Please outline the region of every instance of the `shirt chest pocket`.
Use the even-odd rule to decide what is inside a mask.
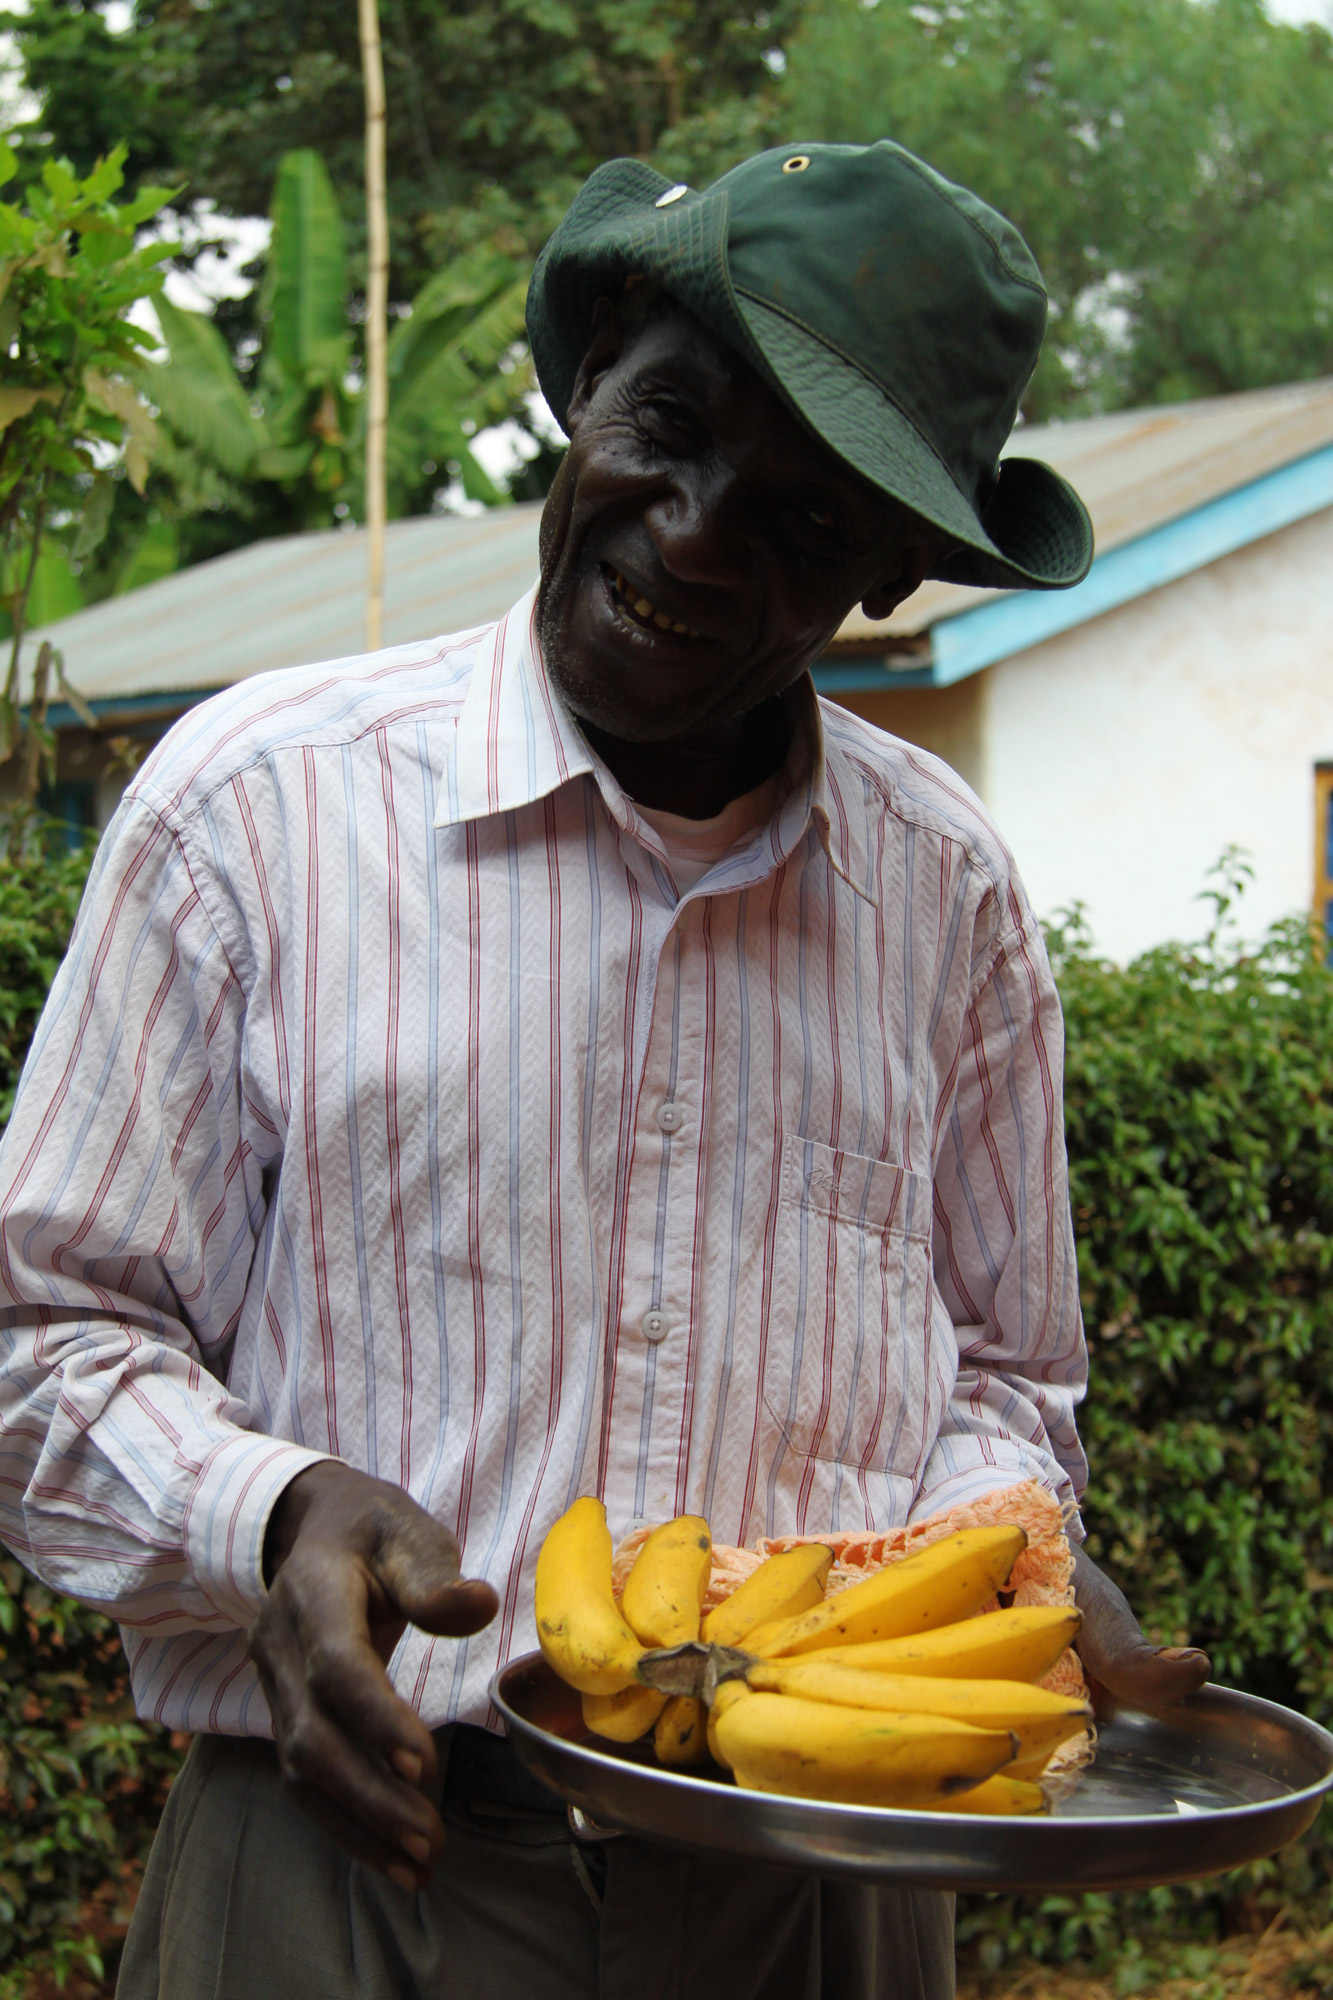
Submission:
[[[770,1332],[764,1360],[763,1400],[793,1450],[815,1458],[912,1472],[919,1452],[930,1378],[931,1204],[929,1179],[897,1166],[788,1135],[783,1142],[778,1212],[773,1255]]]

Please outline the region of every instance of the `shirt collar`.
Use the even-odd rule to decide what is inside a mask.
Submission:
[[[548,676],[535,627],[536,585],[479,641],[477,658],[459,718],[446,782],[440,791],[435,823],[439,827],[480,819],[532,804],[576,778],[593,777],[614,820],[639,840],[647,829],[611,773],[585,739]],[[861,827],[862,779],[845,752],[827,739],[820,704],[808,674],[783,697],[792,721],[792,745],[786,768],[787,783],[769,834],[775,866],[798,846],[812,822],[835,872],[867,901],[875,901]]]

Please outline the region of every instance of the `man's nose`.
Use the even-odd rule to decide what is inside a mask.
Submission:
[[[706,468],[693,468],[673,482],[672,489],[647,509],[646,522],[664,569],[681,582],[732,586],[752,571],[754,560],[753,535],[753,499],[732,467],[716,464]]]

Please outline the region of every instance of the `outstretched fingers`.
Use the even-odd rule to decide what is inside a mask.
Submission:
[[[444,1841],[439,1815],[418,1787],[435,1777],[436,1757],[432,1735],[412,1709],[396,1695],[368,1631],[364,1571],[359,1594],[355,1578],[339,1573],[343,1564],[324,1564],[319,1578],[280,1575],[265,1612],[251,1633],[251,1647],[272,1712],[280,1766],[288,1791],[358,1858],[400,1879],[422,1880]]]
[[[439,1635],[467,1635],[485,1626],[497,1608],[496,1594],[485,1582],[459,1579],[459,1549],[451,1533],[402,1491],[336,1461],[324,1461],[297,1476],[276,1504],[264,1547],[270,1590],[249,1638],[271,1708],[282,1774],[291,1794],[351,1853],[406,1885],[423,1883],[445,1837],[439,1814],[424,1793],[438,1773],[434,1739],[417,1713],[395,1693],[387,1672],[388,1661],[408,1622]]]

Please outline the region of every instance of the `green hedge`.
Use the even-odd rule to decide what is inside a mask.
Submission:
[[[128,1915],[138,1864],[144,1857],[180,1754],[162,1730],[135,1721],[119,1634],[109,1620],[48,1591],[11,1560],[0,1560],[0,1991],[6,2000],[3,1972],[34,1961],[62,1973],[75,1962],[101,1977],[106,1937],[114,1941]]]
[[[1258,948],[1245,947],[1233,925],[1234,865],[1215,893],[1215,924],[1200,945],[1157,949],[1122,970],[1099,959],[1077,915],[1051,930],[1050,944],[1067,1018],[1067,1124],[1082,1288],[1094,1382],[1082,1424],[1094,1472],[1085,1509],[1092,1551],[1119,1580],[1157,1638],[1198,1640],[1212,1651],[1216,1676],[1333,1722],[1333,1527],[1328,1460],[1333,1408],[1333,976],[1315,957],[1303,925],[1278,926]],[[175,1753],[159,1733],[132,1722],[115,1634],[106,1621],[52,1597],[11,1563],[0,1566],[0,1896],[0,1972],[56,1950],[74,1952],[99,1901],[110,1911],[147,1840]],[[1117,1961],[1120,1991],[1151,1984],[1175,1950],[1198,1951],[1222,1931],[1261,1925],[1281,1906],[1312,1926],[1329,1921],[1333,1842],[1318,1833],[1283,1857],[1213,1883],[1133,1897],[964,1898],[959,1907],[963,1948],[989,1966],[1020,1955]],[[87,859],[29,821],[10,828],[0,862],[0,1117],[8,1113],[17,1066],[67,935]]]
[[[1093,1473],[1084,1508],[1091,1554],[1122,1584],[1151,1635],[1165,1643],[1191,1638],[1211,1651],[1215,1679],[1287,1704],[1333,1725],[1333,1199],[1333,975],[1314,953],[1309,928],[1298,920],[1275,928],[1257,948],[1244,944],[1233,921],[1245,870],[1229,858],[1219,867],[1212,928],[1201,944],[1155,949],[1123,969],[1100,960],[1078,913],[1047,934],[1067,1019],[1066,1118],[1082,1297],[1091,1355],[1091,1392],[1080,1423]],[[1028,1953],[1049,1958],[1120,1956],[1121,1991],[1153,1982],[1152,1942],[1263,1926],[1282,1905],[1308,1925],[1332,1919],[1333,1828],[1326,1813],[1320,1830],[1279,1859],[1205,1885],[1132,1897],[968,1899],[959,1932],[985,1964]]]
[[[21,1067],[53,977],[64,955],[95,848],[95,836],[37,813],[11,807],[0,809],[0,1132],[8,1122]]]
[[[1314,958],[1305,926],[1281,926],[1254,952],[1215,934],[1202,949],[1151,952],[1124,972],[1098,963],[1077,930],[1052,938],[1068,1025],[1067,1131],[1092,1384],[1084,1429],[1094,1474],[1087,1505],[1092,1551],[1131,1588],[1146,1620],[1166,1639],[1189,1635],[1210,1648],[1217,1678],[1333,1721],[1333,1510],[1329,1505],[1333,1396],[1333,976]]]
[[[62,1979],[72,1964],[100,1972],[99,1938],[116,1931],[137,1860],[146,1849],[177,1755],[163,1733],[134,1720],[124,1657],[112,1622],[46,1590],[11,1559],[0,1557],[0,1996],[8,2000],[4,1975],[33,1960],[52,1967]],[[93,851],[93,839],[39,815],[11,810],[0,813],[0,1128],[9,1118],[20,1067],[54,974],[66,947]]]

